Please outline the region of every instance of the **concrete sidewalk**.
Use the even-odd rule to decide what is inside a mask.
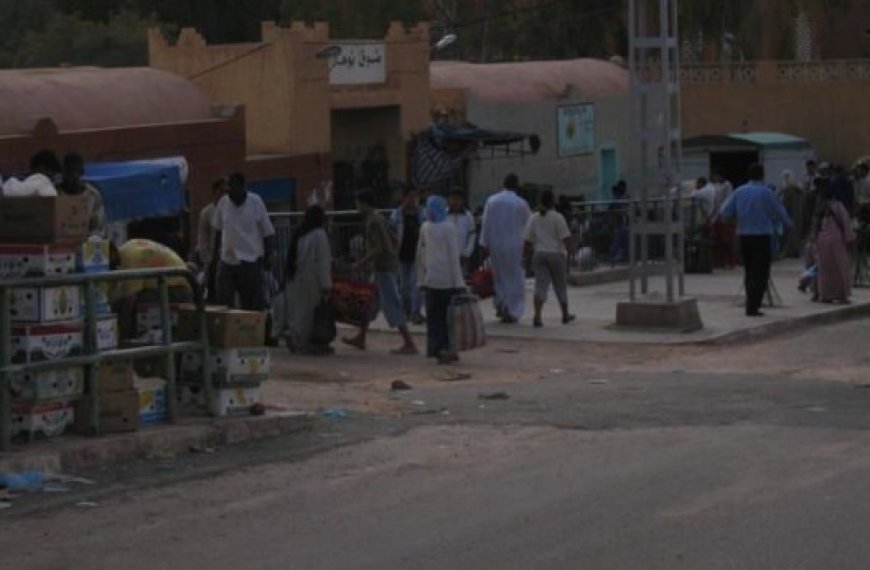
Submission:
[[[742,269],[720,270],[708,275],[686,275],[686,296],[697,298],[704,328],[694,333],[679,333],[650,330],[618,330],[614,328],[617,304],[628,299],[629,284],[625,281],[569,289],[571,311],[577,315],[578,321],[568,326],[562,326],[558,306],[552,295],[545,309],[543,330],[531,327],[533,282],[528,282],[526,315],[520,325],[504,325],[497,321],[491,301],[483,302],[484,316],[491,339],[529,339],[573,342],[678,345],[722,344],[794,330],[800,327],[833,322],[848,318],[870,315],[870,289],[855,289],[851,305],[836,305],[812,303],[808,295],[801,294],[796,288],[803,266],[798,260],[785,260],[774,265],[773,280],[782,303],[775,307],[764,307],[765,318],[746,318],[742,305]],[[652,279],[651,292],[665,291],[662,279]],[[373,330],[387,330],[385,322],[379,319],[373,326]],[[423,333],[424,327],[414,327],[415,332]]]

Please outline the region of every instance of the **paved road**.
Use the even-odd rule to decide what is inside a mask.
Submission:
[[[402,415],[358,416],[328,425],[305,437],[222,451],[217,456],[131,467],[127,473],[96,474],[104,488],[92,510],[39,505],[0,518],[0,567],[32,569],[138,568],[365,569],[866,569],[870,563],[870,484],[870,391],[856,383],[759,370],[761,347],[746,351],[695,353],[686,369],[636,366],[636,370],[571,372],[548,368],[524,383],[472,382],[428,387],[404,394],[393,403]],[[850,362],[850,375],[861,368],[860,337],[868,323],[858,321],[769,345],[772,352],[801,365],[824,369],[825,345]],[[508,400],[480,400],[479,394],[507,392]],[[716,354],[722,356],[724,373],[717,373]],[[67,506],[83,496],[56,499]],[[738,354],[747,357],[742,374]],[[850,358],[843,346],[857,349]]]

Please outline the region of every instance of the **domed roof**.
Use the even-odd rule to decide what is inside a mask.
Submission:
[[[0,70],[0,136],[23,134],[38,120],[46,117],[53,120],[60,132],[172,123],[201,120],[211,118],[211,105],[207,97],[197,86],[183,78],[151,68],[59,68],[51,69]]]
[[[592,59],[521,62],[482,64],[460,62],[433,62],[431,69],[431,82],[433,89],[468,89],[479,99],[495,102],[528,102],[559,98],[565,95],[570,87],[582,96],[595,98],[627,92],[630,84],[628,71],[623,67],[607,61]]]

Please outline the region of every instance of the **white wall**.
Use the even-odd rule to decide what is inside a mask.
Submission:
[[[574,196],[582,194],[589,200],[599,199],[598,167],[600,146],[611,146],[616,149],[622,177],[626,177],[631,158],[627,150],[629,146],[629,99],[628,94],[599,100],[590,100],[578,95],[569,98],[528,103],[496,103],[481,101],[469,95],[467,114],[468,120],[484,129],[536,134],[542,139],[539,154],[522,157],[491,159],[484,155],[470,163],[470,183],[471,203],[476,206],[482,204],[488,195],[500,188],[505,175],[512,172],[518,175],[521,183],[535,183],[553,186],[556,193]],[[557,106],[584,102],[595,102],[596,130],[595,152],[579,156],[559,158],[557,148]]]

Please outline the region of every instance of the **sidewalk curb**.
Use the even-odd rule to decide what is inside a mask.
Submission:
[[[788,333],[799,332],[814,326],[838,323],[870,316],[870,303],[860,305],[848,305],[823,313],[802,316],[791,319],[772,322],[748,329],[723,333],[707,339],[685,343],[689,345],[702,346],[724,346],[740,344],[753,340],[768,338]]]
[[[191,452],[191,447],[202,448],[232,445],[311,430],[317,422],[315,415],[300,413],[281,413],[257,417],[232,418],[220,420],[206,420],[196,423],[167,426],[127,434],[97,438],[50,442],[57,449],[43,450],[37,446],[6,454],[0,454],[0,472],[14,472],[37,471],[48,473],[63,473],[105,467],[137,459],[164,459]]]

